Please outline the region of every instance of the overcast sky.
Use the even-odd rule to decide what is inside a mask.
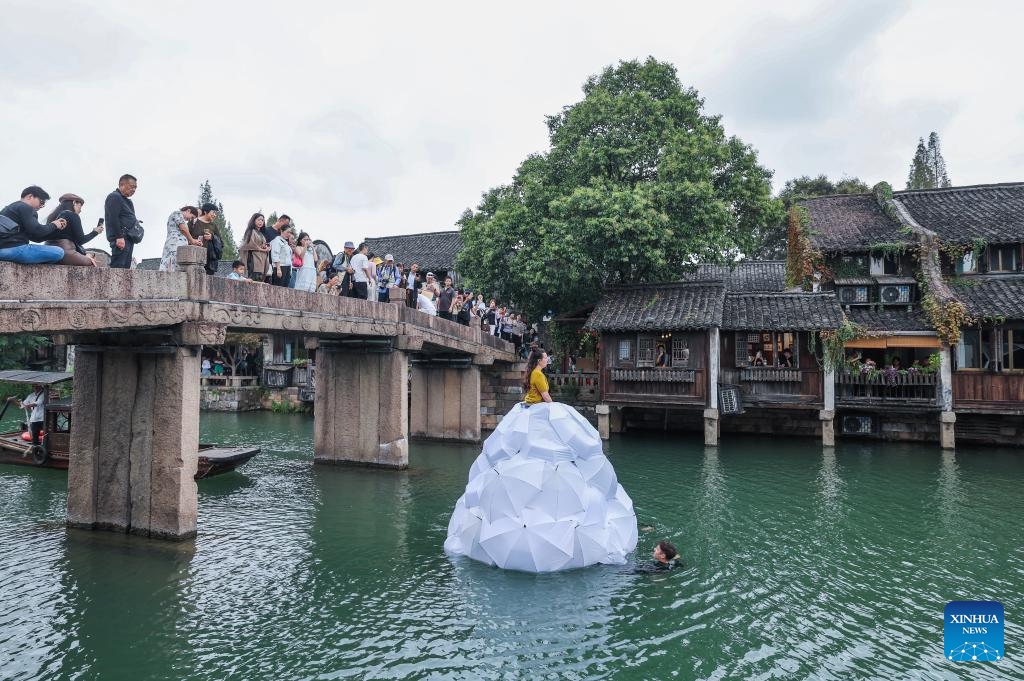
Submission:
[[[190,1],[150,2],[0,0],[5,27],[0,52],[0,186],[9,202],[28,184],[40,184],[55,197],[70,190],[86,198],[84,221],[93,226],[120,173],[129,172],[140,178],[135,208],[149,231],[136,256],[159,256],[170,211],[196,200],[199,184],[208,177],[238,237],[252,211],[288,212],[304,230],[336,247],[342,240],[448,229],[489,187],[508,182],[523,158],[548,146],[544,117],[581,98],[581,83],[610,63],[649,56],[675,64],[683,84],[698,89],[709,113],[722,114],[725,128],[758,150],[760,163],[775,171],[775,189],[799,174],[856,175],[870,184],[883,179],[902,189],[918,137],[937,130],[953,184],[1021,181],[1024,165],[1023,2],[1005,2],[633,2],[399,3]]]

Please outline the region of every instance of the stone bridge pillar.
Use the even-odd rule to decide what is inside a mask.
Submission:
[[[414,361],[411,370],[410,436],[459,441],[475,443],[481,441],[481,372],[479,366],[473,364],[471,358],[464,360],[424,360]]]
[[[320,341],[317,351],[316,398],[314,405],[314,459],[315,463],[354,464],[403,469],[408,467],[408,358],[405,352],[391,348],[390,339],[376,339],[363,342],[354,339],[339,342]]]
[[[199,391],[200,361],[198,347],[164,346],[140,347],[110,347],[78,345],[75,364],[75,390],[72,420],[68,484],[67,521],[70,526],[126,532],[150,537],[179,540],[196,536],[197,503],[196,474],[199,438]]]

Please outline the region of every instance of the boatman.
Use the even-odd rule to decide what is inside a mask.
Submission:
[[[6,401],[14,401],[20,409],[32,410],[29,419],[29,430],[32,446],[40,444],[40,437],[43,430],[45,415],[45,407],[47,396],[44,386],[40,384],[32,384],[33,391],[22,401],[13,396],[8,397]],[[28,447],[22,456],[27,455],[32,447]]]

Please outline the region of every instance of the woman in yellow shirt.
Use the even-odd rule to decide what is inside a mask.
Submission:
[[[530,355],[523,387],[526,392],[525,403],[531,405],[542,402],[552,402],[547,379],[542,370],[548,365],[548,354],[540,350],[534,350]]]

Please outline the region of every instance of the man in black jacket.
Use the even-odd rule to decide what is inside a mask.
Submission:
[[[132,265],[132,254],[134,243],[126,237],[126,232],[135,228],[138,223],[133,203],[130,198],[137,191],[137,179],[128,173],[119,178],[118,188],[107,196],[105,203],[105,218],[106,234],[111,250],[110,268],[130,269]]]
[[[58,219],[47,225],[38,223],[38,210],[42,208],[50,197],[46,191],[37,186],[31,186],[23,190],[20,200],[13,203],[0,210],[0,260],[26,264],[58,263],[65,256],[61,247],[28,243],[32,241],[43,241],[49,238],[58,230],[63,230],[66,226],[65,220]]]

